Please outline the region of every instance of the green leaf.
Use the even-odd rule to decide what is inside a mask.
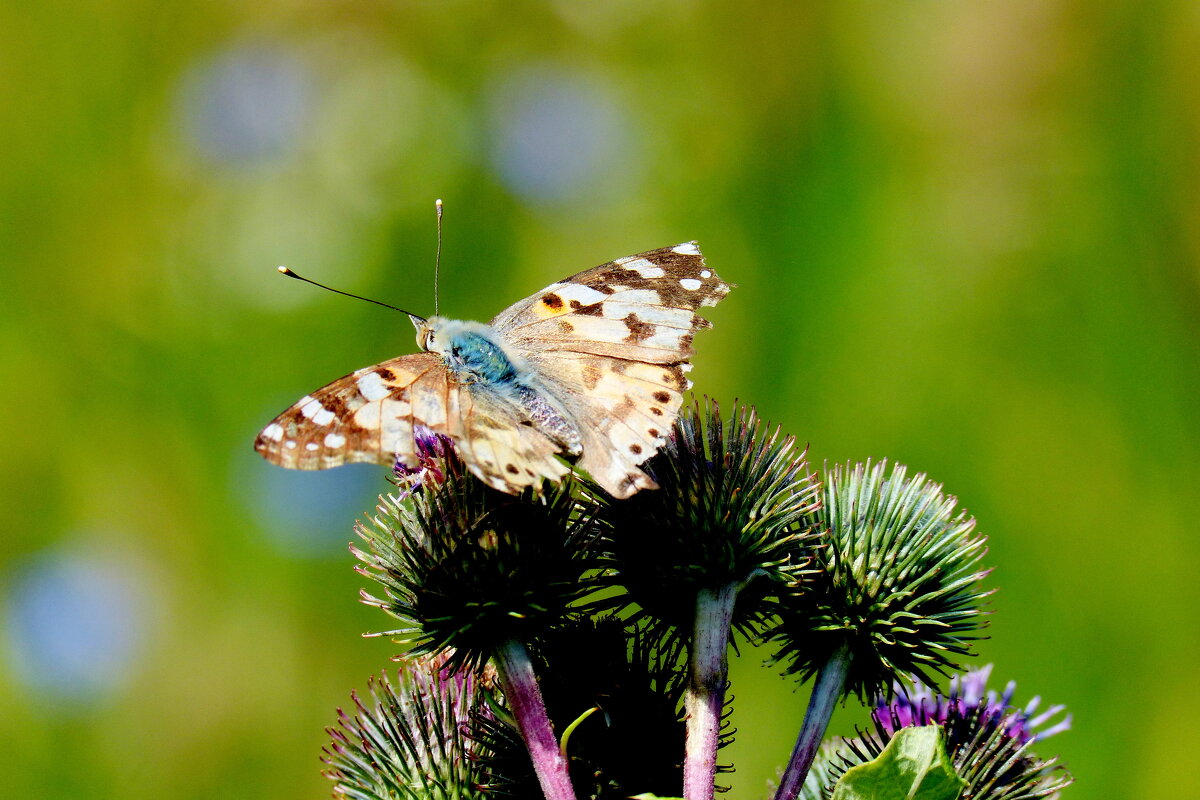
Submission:
[[[661,797],[648,793],[644,793],[632,797],[631,800],[685,800],[682,798],[675,798]]]
[[[880,755],[875,760],[850,768],[836,784],[831,800],[956,800],[967,783],[957,775],[946,752],[941,727],[936,724],[922,727],[903,728],[897,732]]]

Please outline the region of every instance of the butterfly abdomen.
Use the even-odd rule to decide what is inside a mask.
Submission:
[[[517,401],[522,412],[531,425],[544,433],[561,447],[565,453],[571,456],[579,456],[582,452],[582,436],[579,430],[538,391],[528,386],[520,386],[517,390]]]

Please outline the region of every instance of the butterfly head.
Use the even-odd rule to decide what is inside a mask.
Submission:
[[[409,315],[416,331],[416,343],[421,350],[427,352],[441,352],[439,345],[437,333],[444,325],[447,319],[437,316],[426,318]]]

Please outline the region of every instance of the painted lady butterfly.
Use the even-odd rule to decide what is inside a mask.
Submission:
[[[657,484],[637,467],[661,446],[682,405],[695,331],[712,326],[695,312],[702,306],[716,305],[731,289],[706,265],[695,241],[618,259],[560,281],[502,311],[489,325],[440,317],[413,319],[421,352],[360,369],[300,399],[259,433],[254,448],[269,461],[293,469],[322,469],[354,462],[417,465],[417,440],[427,431],[448,437],[472,473],[495,488],[513,494],[546,478],[558,480],[570,470],[559,454],[571,459],[611,494],[621,499]]]

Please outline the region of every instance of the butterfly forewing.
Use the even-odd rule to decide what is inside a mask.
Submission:
[[[534,365],[549,393],[555,393],[576,419],[582,420],[585,443],[579,465],[611,493],[621,498],[654,484],[637,466],[660,448],[682,405],[682,392],[691,387],[687,377],[694,333],[711,325],[696,313],[700,307],[717,304],[731,289],[707,264],[694,241],[619,259],[583,272],[552,285],[502,312],[491,322],[505,339]]]
[[[709,327],[711,323],[695,314],[700,307],[717,304],[731,288],[708,268],[695,241],[619,259],[582,272],[550,286],[502,311],[491,323],[507,340],[533,354],[562,350],[657,363],[675,363],[687,359],[692,354],[692,338],[697,330]]]
[[[434,433],[449,435],[447,419],[456,418],[457,386],[452,386],[446,366],[436,355],[421,353],[400,357],[353,372],[302,398],[273,421],[257,437],[255,447],[267,460],[288,468],[313,470],[333,467],[348,463],[376,463],[391,465],[397,458],[410,465],[417,463],[414,427],[424,426]]]

